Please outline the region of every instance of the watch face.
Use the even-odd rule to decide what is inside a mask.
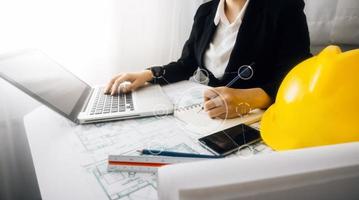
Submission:
[[[155,78],[161,78],[164,74],[165,71],[163,67],[153,67],[152,70]]]
[[[158,77],[162,75],[161,74],[160,71],[156,71],[156,75],[154,76]]]

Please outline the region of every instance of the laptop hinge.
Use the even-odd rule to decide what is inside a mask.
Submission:
[[[93,88],[92,88],[89,94],[86,99],[82,109],[82,112],[85,112],[90,100],[95,89]]]

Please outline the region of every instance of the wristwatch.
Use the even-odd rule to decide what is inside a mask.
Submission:
[[[155,83],[157,83],[157,80],[161,79],[165,73],[165,68],[164,68],[160,66],[156,66],[148,68],[149,71],[150,69],[153,75],[153,79],[152,82]]]
[[[162,78],[165,73],[165,69],[163,67],[159,66],[153,66],[155,67],[151,67],[150,70],[151,70],[153,74],[153,78],[157,79]]]

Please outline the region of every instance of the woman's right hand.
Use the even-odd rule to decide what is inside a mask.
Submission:
[[[115,75],[107,85],[105,90],[105,94],[108,94],[115,95],[120,92],[124,92],[124,93],[128,92],[133,91],[142,86],[147,82],[153,79],[153,75],[151,70],[145,70],[140,72],[126,73],[122,73]],[[121,84],[125,82],[130,82],[125,87],[121,87]]]

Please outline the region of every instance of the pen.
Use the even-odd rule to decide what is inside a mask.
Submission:
[[[225,87],[229,87],[233,85],[240,77],[241,76],[236,76],[233,80],[228,83]],[[202,111],[203,109],[204,111],[204,103],[201,103],[202,105],[201,109],[196,113],[198,113]],[[216,98],[214,97],[210,99]]]
[[[255,65],[255,63],[254,62],[249,65],[244,65],[240,67],[238,71],[238,75],[224,87],[230,87],[239,79],[247,80],[251,78],[253,75],[253,70],[251,66]],[[202,107],[201,108],[198,112],[198,113],[202,111],[203,109],[204,111],[204,103],[202,103]],[[248,75],[244,77],[243,75],[249,72],[249,74]],[[241,69],[243,69],[244,67],[244,70],[241,71]]]
[[[168,151],[154,150],[148,149],[144,149],[142,150],[138,150],[141,154],[148,155],[164,156],[177,157],[197,158],[205,158],[214,159],[223,158],[223,156],[209,155],[200,154],[186,153],[178,152]]]

